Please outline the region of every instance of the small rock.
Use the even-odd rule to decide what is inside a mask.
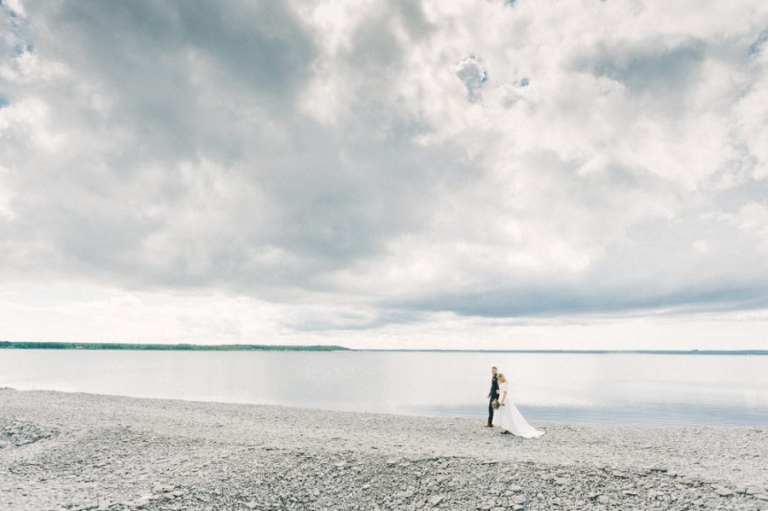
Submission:
[[[159,482],[154,482],[152,490],[154,493],[158,493],[162,492],[165,485]]]
[[[439,503],[443,501],[444,497],[443,495],[431,495],[428,500],[431,505],[435,506],[439,504]]]
[[[719,488],[715,489],[715,493],[723,497],[726,497],[734,495],[734,493],[731,489],[720,487],[722,488]]]

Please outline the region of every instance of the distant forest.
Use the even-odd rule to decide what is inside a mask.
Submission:
[[[349,350],[349,348],[338,346],[315,345],[309,346],[272,345],[248,345],[244,344],[230,345],[204,345],[182,344],[139,344],[117,343],[73,343],[51,342],[18,342],[0,341],[0,349],[73,349],[96,350],[154,350],[177,351],[332,351]]]

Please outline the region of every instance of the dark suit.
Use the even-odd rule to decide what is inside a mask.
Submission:
[[[499,387],[496,374],[492,379],[490,392],[489,395],[489,405],[488,409],[489,413],[488,420],[488,424],[492,424],[493,417],[494,411],[492,404],[495,399],[498,399],[497,391],[499,390]]]

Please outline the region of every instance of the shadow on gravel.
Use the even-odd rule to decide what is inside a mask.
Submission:
[[[16,418],[0,418],[0,449],[7,448],[21,447],[35,443],[39,441],[55,437],[59,433],[57,429],[43,426],[20,419]]]

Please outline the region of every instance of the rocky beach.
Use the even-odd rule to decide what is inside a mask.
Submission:
[[[552,423],[533,424],[547,433],[541,439],[525,440],[482,427],[482,420],[417,417],[299,409],[272,406],[144,399],[99,395],[1,389],[0,394],[0,510],[276,510],[439,509],[468,510],[631,509],[768,509],[768,427],[692,427],[658,428],[587,426]]]

